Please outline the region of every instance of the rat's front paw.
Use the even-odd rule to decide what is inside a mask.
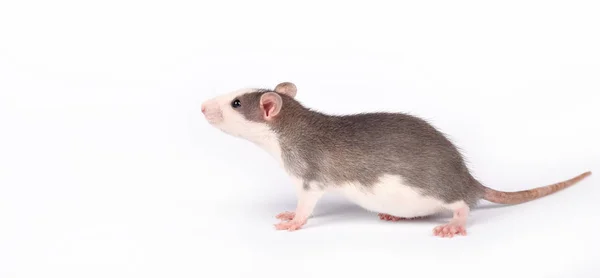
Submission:
[[[277,215],[276,218],[281,220],[284,221],[288,221],[292,220],[295,216],[295,212],[291,212],[287,211],[285,212],[283,212]]]
[[[276,224],[275,225],[276,229],[279,230],[283,230],[294,231],[300,229],[306,222],[307,221],[294,220],[290,220],[292,221],[283,222]]]

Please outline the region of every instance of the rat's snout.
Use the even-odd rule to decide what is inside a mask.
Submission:
[[[210,100],[201,104],[201,110],[205,117],[209,123],[214,124],[221,122],[223,119],[223,115],[220,107],[217,101]]]
[[[210,100],[207,100],[201,104],[201,111],[205,116],[213,109],[210,109],[211,106],[215,106],[214,101]]]

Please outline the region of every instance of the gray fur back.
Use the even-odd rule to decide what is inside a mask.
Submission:
[[[439,131],[422,119],[404,113],[367,113],[340,116],[328,115],[305,108],[298,101],[282,94],[283,107],[275,120],[269,124],[278,135],[285,167],[291,172],[307,181],[314,181],[320,184],[331,185],[357,181],[365,187],[373,186],[383,174],[399,175],[411,186],[421,189],[425,194],[449,203],[462,200],[472,207],[483,195],[483,190],[471,175],[458,149]],[[264,91],[259,91],[239,97],[246,107],[240,111],[249,120],[263,122],[258,106],[260,97]]]

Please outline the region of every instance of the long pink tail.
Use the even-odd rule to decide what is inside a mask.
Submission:
[[[554,193],[571,186],[591,175],[591,171],[589,171],[568,180],[549,185],[521,191],[513,192],[505,192],[496,190],[483,186],[485,190],[485,194],[483,198],[491,202],[502,204],[519,204],[534,200]]]

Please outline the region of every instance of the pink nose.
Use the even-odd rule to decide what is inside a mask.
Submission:
[[[205,113],[206,109],[205,105],[203,104],[202,103],[201,108],[202,113]]]

